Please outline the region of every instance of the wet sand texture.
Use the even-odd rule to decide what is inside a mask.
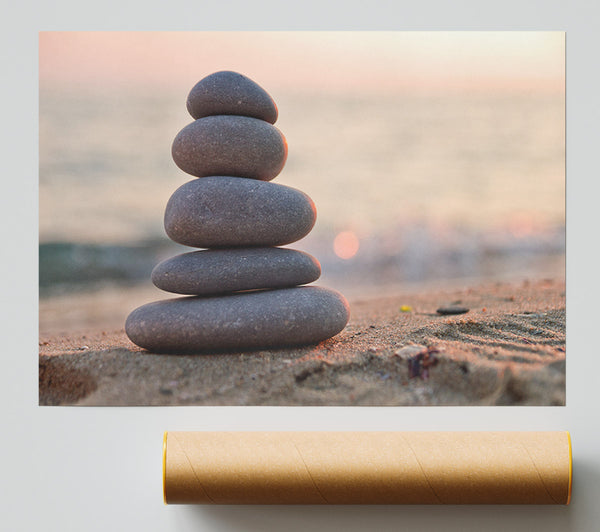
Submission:
[[[151,354],[133,345],[116,323],[123,323],[114,307],[105,313],[112,318],[103,320],[101,304],[94,309],[98,316],[97,325],[75,332],[61,331],[57,308],[43,301],[40,307],[40,405],[476,405],[565,405],[565,301],[564,282],[547,280],[514,284],[499,284],[444,291],[436,291],[351,301],[351,319],[347,327],[335,337],[308,347],[197,355],[163,355]],[[467,314],[442,316],[435,310],[448,304],[470,308]],[[60,303],[64,307],[70,303],[67,297]]]

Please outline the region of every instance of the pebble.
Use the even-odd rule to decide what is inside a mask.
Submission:
[[[315,344],[339,333],[349,320],[349,306],[344,297],[335,291],[319,287],[294,287],[282,289],[249,292],[213,297],[183,297],[150,303],[136,309],[128,316],[125,327],[127,336],[138,346],[154,352],[192,352],[253,349]]]
[[[175,191],[167,204],[164,221],[166,233],[174,241],[184,245],[202,248],[248,246],[275,246],[289,244],[298,240],[310,232],[316,220],[316,210],[313,202],[307,195],[297,189],[273,183],[226,176],[212,176],[188,182]]]
[[[181,170],[196,177],[202,177],[214,175],[224,175],[250,178],[269,181],[279,174],[284,167],[287,156],[287,143],[284,136],[277,128],[262,120],[243,116],[218,115],[204,117],[193,122],[181,130],[174,140],[172,147],[172,156],[174,161]]]
[[[436,312],[439,314],[444,315],[454,315],[463,314],[469,312],[470,309],[465,307],[453,306],[447,306],[449,307],[444,307],[438,308]]]
[[[307,253],[291,249],[269,247],[259,248],[216,249],[185,253],[166,260],[157,265],[152,272],[152,282],[160,289],[174,293],[192,295],[203,295],[224,293],[244,290],[287,287],[311,283],[319,278],[321,271],[319,262]]]
[[[427,347],[422,345],[410,345],[397,350],[394,354],[401,359],[405,360],[415,356],[427,352]]]
[[[212,115],[236,115],[252,117],[274,124],[279,116],[276,104],[266,91],[256,83],[244,75],[230,71],[220,71],[212,74],[199,81],[190,92],[186,103],[188,111],[195,120]]]

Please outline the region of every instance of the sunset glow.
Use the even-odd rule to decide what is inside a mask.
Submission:
[[[345,231],[338,233],[334,240],[333,246],[335,254],[342,259],[349,259],[355,256],[359,248],[359,241],[356,235],[351,231]]]
[[[484,90],[490,88],[564,90],[564,32],[410,32],[338,31],[320,32],[292,31],[242,32],[41,32],[39,37],[41,86],[80,86],[88,88],[135,86],[171,88],[180,84],[185,87],[195,83],[199,74],[226,69],[240,71],[274,90],[337,92],[363,92],[382,93],[398,90],[420,90],[457,89]]]

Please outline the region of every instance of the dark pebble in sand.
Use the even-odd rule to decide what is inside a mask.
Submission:
[[[452,315],[463,314],[469,312],[470,309],[465,307],[453,306],[447,306],[449,307],[444,307],[438,308],[436,312],[439,314],[444,315]]]
[[[181,244],[200,248],[254,246],[278,246],[292,243],[307,235],[315,224],[316,210],[311,198],[299,190],[279,184],[226,176],[212,176],[187,182],[174,192],[167,205],[164,220],[166,233],[173,240]]]
[[[276,104],[266,91],[256,83],[244,75],[230,71],[220,71],[212,74],[202,79],[192,88],[187,99],[187,108],[192,117],[196,119],[213,115],[236,115],[252,117],[266,121],[272,124],[276,122],[278,115]]]
[[[336,335],[345,327],[349,318],[349,305],[342,295],[332,290],[318,287],[295,287],[282,289],[241,293],[214,297],[183,297],[150,303],[136,309],[128,317],[125,325],[127,336],[137,345],[153,352],[193,352],[266,348],[314,344]]]
[[[179,132],[172,145],[172,156],[177,166],[185,172],[198,177],[217,175],[225,175],[257,179],[267,181],[272,180],[283,169],[287,156],[287,143],[284,136],[277,128],[262,120],[241,116],[218,115],[201,118],[190,124]]]
[[[262,248],[244,248],[196,251],[175,256],[162,262],[155,267],[152,273],[152,281],[160,289],[178,294],[201,295],[225,293],[244,290],[286,287],[307,284],[318,279],[321,271],[319,263],[315,258],[304,252],[289,249],[270,247]]]

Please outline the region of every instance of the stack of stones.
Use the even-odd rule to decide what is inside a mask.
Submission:
[[[164,291],[191,296],[152,302],[133,311],[126,321],[126,333],[135,344],[154,352],[192,352],[267,348],[318,343],[340,332],[349,320],[349,306],[341,294],[325,288],[301,285],[315,281],[320,275],[320,265],[316,259],[304,252],[278,247],[292,243],[307,235],[315,223],[316,211],[312,200],[300,190],[269,182],[282,171],[287,157],[287,143],[280,131],[274,126],[278,113],[275,103],[261,87],[243,75],[226,71],[212,74],[196,84],[188,96],[187,109],[195,120],[176,135],[172,149],[173,160],[184,172],[198,177],[177,189],[167,204],[164,220],[167,235],[177,243],[203,249],[175,256],[157,265],[152,274],[153,283]]]

